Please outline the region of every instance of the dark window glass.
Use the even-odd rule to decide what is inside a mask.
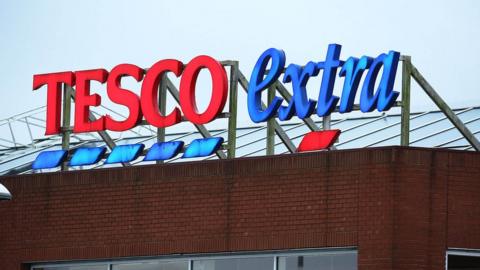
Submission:
[[[448,270],[471,270],[480,269],[480,257],[467,256],[449,255],[448,256]]]
[[[109,267],[105,264],[106,265],[92,265],[72,266],[62,266],[39,268],[33,268],[33,270],[107,270],[108,268]]]

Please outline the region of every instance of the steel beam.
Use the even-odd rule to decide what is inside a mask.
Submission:
[[[275,85],[277,90],[280,94],[289,104],[290,100],[291,102],[292,96],[289,92],[285,87],[285,86],[278,81],[277,82]],[[309,117],[302,119],[302,121],[308,126],[311,131],[319,131],[320,129],[313,120]]]
[[[173,96],[177,103],[180,103],[179,94],[179,92],[175,85],[174,85],[168,77],[166,77],[167,87],[168,92]],[[206,129],[204,125],[197,124],[193,124],[195,127],[204,138],[208,138],[212,137],[209,131]],[[220,159],[226,159],[227,157],[224,152],[221,149],[216,152],[216,154]]]
[[[166,78],[167,74],[163,74],[158,88],[159,88],[158,99],[159,110],[162,116],[166,114],[166,109],[167,89],[167,85]],[[157,142],[165,142],[166,133],[166,129],[164,128],[157,128]],[[159,160],[155,163],[160,164],[164,162],[163,160]]]
[[[29,120],[28,122],[28,117],[25,117],[24,120],[25,124],[26,123],[30,138],[32,147],[36,148],[35,147],[34,140],[30,125]],[[19,121],[21,121],[20,119]]]
[[[68,151],[70,146],[70,138],[71,130],[68,128],[70,127],[71,113],[72,87],[66,84],[63,84],[64,91],[63,96],[63,108],[62,115],[63,113],[62,124],[62,128],[61,132],[62,136],[62,149]],[[62,171],[67,171],[68,169],[68,162],[66,161],[62,163],[61,168]]]
[[[274,155],[275,153],[275,125],[276,119],[273,117],[267,121],[266,147],[266,155]],[[275,96],[276,88],[275,86],[276,82],[268,88],[267,92],[268,98],[267,97],[268,103],[269,104],[271,104]]]
[[[411,74],[415,80],[427,94],[438,107],[447,117],[452,123],[472,146],[476,151],[480,151],[480,143],[477,139],[466,126],[451,109],[428,82],[421,74],[412,63],[411,68]]]
[[[410,120],[410,98],[411,76],[411,56],[403,56],[402,59],[403,63],[402,64],[402,93],[401,116],[401,146],[409,146]]]
[[[284,130],[279,123],[275,119],[274,124],[274,128],[276,133],[279,137],[280,139],[291,153],[295,153],[296,151],[296,147],[287,135]],[[239,71],[239,82],[242,87],[244,91],[248,93],[248,81],[245,77],[241,71]],[[262,101],[262,108],[266,108],[266,106]]]
[[[99,131],[97,132],[102,139],[110,150],[113,150],[116,146],[115,142],[113,140],[110,136],[106,131]],[[89,119],[90,121],[94,121],[97,120],[94,114],[90,111],[89,114]],[[75,91],[72,87],[70,92],[73,102],[75,99]],[[130,166],[130,164],[128,163],[121,163],[123,167],[124,166]]]
[[[331,128],[331,115],[326,115],[328,116],[323,116],[322,119],[322,130],[330,130]]]
[[[15,149],[17,147],[17,143],[15,137],[11,124],[11,123],[12,122],[8,121],[8,125],[11,135],[14,146]]]
[[[235,158],[236,146],[236,141],[237,119],[238,83],[238,77],[239,65],[238,61],[232,61],[230,68],[229,106],[228,129],[228,146],[227,151],[228,149],[227,156],[229,158]]]

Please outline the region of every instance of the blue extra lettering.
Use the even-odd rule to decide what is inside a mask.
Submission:
[[[281,50],[270,48],[261,55],[257,61],[252,72],[248,88],[248,95],[247,99],[248,103],[248,110],[251,120],[257,123],[265,121],[274,116],[281,104],[283,99],[275,96],[271,103],[267,107],[264,111],[262,107],[262,102],[261,97],[262,91],[266,89],[277,80],[282,72],[285,65],[285,53]],[[269,71],[265,78],[266,68],[271,59],[271,66]]]

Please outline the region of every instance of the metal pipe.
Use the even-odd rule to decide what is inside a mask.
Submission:
[[[437,135],[442,133],[456,128],[457,127],[453,126],[452,127],[435,132],[436,133],[429,134],[413,141],[410,143],[415,143],[431,137],[432,136]],[[472,122],[476,121],[480,119],[480,117],[470,120],[463,123],[465,125]],[[473,137],[473,134],[472,135]]]
[[[367,133],[365,133],[359,136],[346,141],[342,142],[336,145],[338,146],[363,138],[381,130],[395,126],[400,124],[400,122],[396,122],[396,123],[391,124],[384,127],[379,128],[375,130],[371,131]],[[383,116],[382,118],[384,118]]]
[[[421,125],[409,130],[409,132],[417,130],[425,127],[438,122],[442,121],[446,119],[446,117],[442,117],[433,121],[428,122],[425,124]],[[400,134],[396,134],[392,136],[379,140],[370,144],[364,147],[369,147],[374,145],[391,139],[396,137],[401,136],[401,132]],[[410,119],[410,120],[421,117],[430,113],[432,112],[425,112],[420,114],[419,114],[411,118]],[[466,111],[461,112],[462,113]]]
[[[463,138],[465,137],[461,136],[459,137],[458,137],[449,141],[443,143],[435,146],[433,147],[442,147],[448,144],[458,141],[462,139],[465,139]],[[480,130],[476,131],[471,133],[475,135],[480,133]]]

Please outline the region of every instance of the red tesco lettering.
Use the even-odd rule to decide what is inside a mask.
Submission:
[[[222,112],[225,105],[228,93],[228,85],[226,72],[223,66],[212,57],[201,55],[193,59],[186,65],[179,61],[173,59],[161,60],[156,63],[146,72],[138,66],[131,64],[121,64],[116,66],[109,72],[104,69],[87,70],[72,72],[63,72],[33,75],[33,90],[36,90],[47,84],[47,108],[46,135],[52,135],[60,133],[62,85],[76,86],[75,99],[75,112],[73,132],[77,133],[107,130],[116,131],[122,131],[130,129],[139,124],[143,118],[151,125],[161,128],[171,126],[180,122],[182,110],[186,119],[195,124],[204,124],[212,121]],[[90,94],[90,85],[91,81],[106,83],[107,94],[110,100],[128,108],[129,114],[127,118],[121,121],[115,120],[108,114],[96,119],[90,119],[90,107],[101,105],[101,97],[97,94]],[[181,76],[179,94],[181,111],[177,106],[171,112],[165,115],[160,114],[158,103],[158,89],[162,76],[168,72],[172,72],[177,77]],[[212,81],[212,96],[207,109],[203,112],[199,112],[196,106],[195,91],[198,74],[204,68],[210,72]],[[121,79],[126,76],[132,77],[138,82],[142,81],[140,98],[130,90],[122,88]]]

